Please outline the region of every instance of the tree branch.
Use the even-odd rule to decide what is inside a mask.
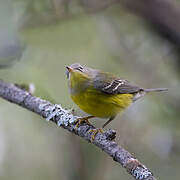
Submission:
[[[174,44],[179,47],[180,43],[180,25],[179,21],[180,15],[180,4],[174,0],[135,0],[137,1],[131,0],[125,0],[127,1],[123,1],[125,5],[136,13],[140,15],[153,25],[154,29],[156,29],[162,35],[167,39],[171,41]]]
[[[55,105],[45,100],[39,98],[32,95],[28,92],[13,84],[7,83],[1,80],[0,81],[0,97],[10,102],[14,103],[27,109],[53,122],[72,133],[77,135],[89,142],[91,142],[91,133],[88,131],[95,128],[94,127],[85,123],[81,125],[77,128],[75,127],[75,123],[78,117],[72,114],[70,110],[63,109],[60,105]],[[94,141],[92,143],[110,156],[116,161],[122,165],[127,171],[130,174],[137,180],[156,180],[149,169],[148,169],[127,151],[117,144],[116,142],[112,141],[115,137],[116,132],[110,129],[103,133],[98,133],[95,137]]]

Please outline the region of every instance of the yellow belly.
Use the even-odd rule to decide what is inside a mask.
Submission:
[[[73,100],[80,108],[81,109],[87,113],[94,116],[99,117],[105,118],[117,115],[118,113],[122,111],[126,108],[132,103],[132,99],[133,95],[131,94],[118,94],[114,95],[106,94],[94,89],[89,89],[85,91],[78,94],[72,95],[71,96]]]

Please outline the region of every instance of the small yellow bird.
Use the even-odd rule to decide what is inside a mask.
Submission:
[[[82,110],[91,115],[87,117],[79,119],[78,125],[85,121],[89,123],[88,119],[96,117],[105,118],[110,118],[102,127],[103,128],[115,118],[117,114],[121,112],[138,99],[144,96],[146,93],[156,91],[167,91],[167,88],[144,89],[130,83],[126,80],[120,79],[109,73],[87,67],[82,65],[78,63],[75,63],[66,67],[67,73],[68,83],[72,99]],[[97,129],[96,133],[101,130],[102,133],[102,129]]]

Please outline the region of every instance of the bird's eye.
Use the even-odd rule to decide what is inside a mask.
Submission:
[[[83,71],[83,67],[79,66],[81,67],[75,68],[78,70],[82,72]]]

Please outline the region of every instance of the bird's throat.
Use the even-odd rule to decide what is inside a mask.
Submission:
[[[71,74],[69,82],[69,86],[71,94],[76,94],[86,90],[87,86],[88,86],[90,81],[88,77],[83,74],[83,73],[74,72],[72,73]]]

